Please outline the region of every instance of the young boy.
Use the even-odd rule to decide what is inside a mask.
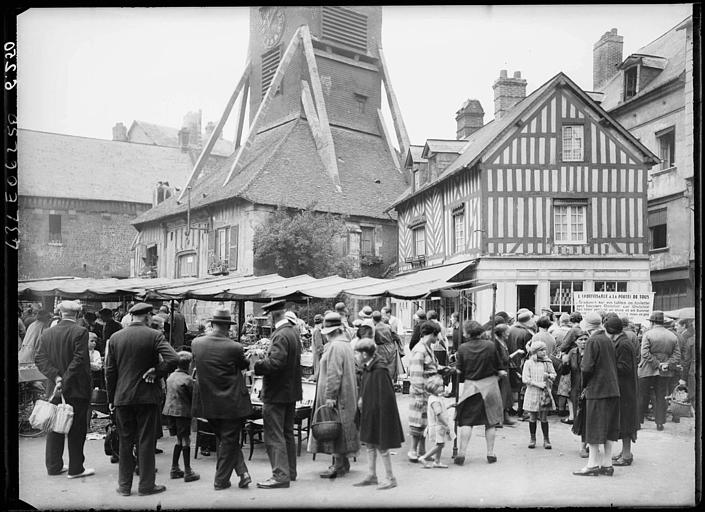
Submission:
[[[177,369],[168,377],[166,384],[167,389],[165,403],[162,413],[167,416],[170,435],[176,436],[176,443],[174,447],[170,477],[174,479],[183,477],[185,482],[197,481],[201,477],[190,468],[190,441],[191,411],[193,384],[193,380],[189,374],[189,369],[192,359],[192,353],[185,351],[180,351]],[[179,456],[183,454],[184,472],[179,467]]]

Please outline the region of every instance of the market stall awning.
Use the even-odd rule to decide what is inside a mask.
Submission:
[[[150,300],[188,299],[233,301],[240,300],[266,302],[275,299],[334,298],[343,293],[358,298],[391,297],[402,299],[415,299],[427,297],[432,294],[468,286],[470,281],[457,279],[460,274],[475,263],[475,260],[420,270],[402,275],[392,279],[380,279],[369,277],[350,279],[334,276],[317,279],[306,274],[287,278],[274,274],[259,276],[210,276],[202,278],[162,279],[137,278],[127,279],[69,279],[20,282],[18,288],[20,298],[33,298],[47,296],[70,298],[109,300],[126,296],[138,297]]]
[[[675,319],[695,319],[695,307],[686,307],[676,310],[668,311],[664,311],[664,316]]]

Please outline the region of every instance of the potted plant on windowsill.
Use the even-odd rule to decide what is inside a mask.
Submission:
[[[224,275],[229,273],[227,260],[217,260],[210,263],[208,269],[208,273],[212,275]]]

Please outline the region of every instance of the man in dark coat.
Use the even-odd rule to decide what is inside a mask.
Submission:
[[[59,306],[61,321],[55,326],[44,331],[39,338],[39,346],[35,361],[39,371],[47,377],[49,385],[49,396],[55,391],[61,394],[66,402],[73,407],[74,415],[72,426],[67,435],[49,432],[46,440],[45,463],[49,475],[58,475],[68,471],[68,478],[76,478],[93,475],[96,471],[92,468],[85,468],[83,451],[88,424],[88,413],[91,390],[91,374],[88,347],[88,331],[76,324],[77,316],[82,306],[76,301],[62,301]],[[67,468],[63,464],[64,438],[68,438],[69,464]],[[58,403],[60,396],[55,396],[51,402]]]
[[[106,377],[109,406],[115,411],[120,440],[118,493],[124,496],[130,496],[135,462],[132,456],[133,446],[136,442],[138,447],[139,477],[138,495],[148,495],[163,492],[167,487],[155,484],[155,426],[159,409],[161,391],[158,381],[175,369],[178,362],[178,355],[165,339],[162,333],[147,326],[152,305],[138,302],[129,311],[133,321],[125,328],[113,334],[109,341],[106,360]]]
[[[107,308],[103,308],[97,312],[103,323],[103,330],[101,334],[102,340],[102,344],[97,344],[97,348],[103,357],[105,356],[105,345],[112,335],[123,328],[121,324],[113,318],[113,313],[111,309]]]
[[[274,331],[271,337],[271,344],[267,356],[255,362],[254,369],[255,375],[264,375],[262,393],[265,448],[272,468],[272,477],[264,482],[258,482],[257,486],[261,488],[281,488],[290,486],[290,481],[296,480],[296,446],[293,428],[296,402],[302,398],[300,355],[301,350],[298,332],[285,317],[285,301],[279,300],[262,307],[270,315]]]
[[[168,340],[172,347],[180,347],[184,345],[185,340],[185,336],[188,331],[184,315],[179,310],[180,303],[175,302],[172,314],[173,314],[173,325],[171,321],[171,316],[165,326],[165,330],[168,334],[170,340]]]
[[[244,489],[252,482],[240,446],[240,437],[245,418],[252,413],[251,403],[242,372],[249,367],[249,361],[245,358],[243,346],[228,337],[229,326],[233,324],[230,313],[227,309],[217,309],[210,320],[213,329],[211,333],[193,340],[191,347],[196,370],[197,392],[194,398],[194,416],[206,418],[216,436],[218,446],[214,487],[217,491],[231,487],[230,479],[233,469],[240,478],[239,487]]]
[[[510,365],[512,369],[521,371],[523,360],[523,355],[527,353],[526,345],[537,331],[535,325],[532,320],[533,314],[530,310],[521,307],[516,314],[516,320],[510,327],[506,344],[508,352],[511,358]],[[514,398],[517,400],[517,415],[520,416],[524,415],[523,408],[523,399],[522,399],[524,387],[520,380],[515,380],[512,390]],[[523,354],[511,357],[517,350],[522,350]]]
[[[384,489],[396,487],[396,480],[392,472],[390,449],[401,447],[404,441],[403,430],[398,410],[393,384],[385,363],[375,354],[377,346],[372,340],[363,338],[357,342],[355,350],[360,353],[363,369],[358,406],[360,413],[360,440],[367,445],[369,471],[364,480],[352,485],[357,486],[373,485],[378,483],[376,472],[376,457],[378,450],[385,466],[387,482],[377,488]]]

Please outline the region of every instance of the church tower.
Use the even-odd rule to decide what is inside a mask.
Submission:
[[[244,73],[233,94],[222,118],[211,135],[211,140],[219,135],[234,106],[238,102],[237,154],[223,185],[241,170],[250,155],[252,146],[259,135],[294,119],[307,119],[322,165],[340,193],[340,181],[334,133],[338,128],[366,134],[378,138],[388,153],[388,161],[379,163],[382,168],[394,168],[401,174],[399,154],[405,155],[409,146],[409,140],[389,78],[381,44],[382,6],[356,6],[352,7],[324,6],[294,7],[265,6],[250,8],[250,30],[248,60]],[[395,133],[389,133],[381,111],[383,90],[390,106]],[[212,147],[209,141],[194,169],[188,185],[196,178]],[[249,106],[248,133],[246,139],[242,140],[246,106]],[[393,136],[399,151],[393,145]]]

